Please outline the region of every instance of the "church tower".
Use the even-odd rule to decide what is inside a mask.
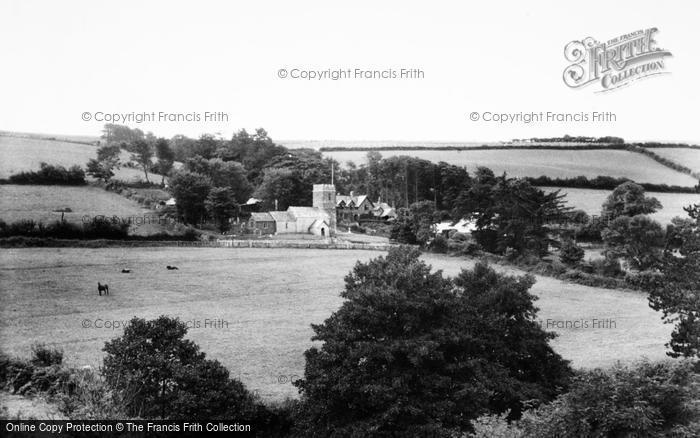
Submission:
[[[328,214],[330,223],[329,224],[329,237],[336,237],[336,190],[334,184],[313,184],[313,207],[321,209]]]

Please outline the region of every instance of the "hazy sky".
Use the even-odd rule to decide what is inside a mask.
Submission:
[[[529,2],[351,1],[340,3],[327,1],[112,1],[51,1],[1,0],[0,5],[0,130],[97,135],[103,122],[82,120],[82,113],[184,113],[225,112],[229,122],[125,123],[164,136],[221,132],[226,137],[239,128],[265,127],[274,139],[490,141],[537,136],[580,135],[617,135],[628,139],[700,142],[697,105],[700,100],[700,3],[644,1]],[[568,42],[590,36],[602,41],[649,27],[658,27],[657,44],[674,55],[665,61],[669,74],[651,77],[610,93],[595,93],[592,88],[570,89],[563,84],[564,47]],[[617,122],[504,124],[469,121],[470,112],[571,112],[612,111]],[[419,68],[425,73],[423,79],[325,80],[280,79],[277,72],[281,69],[294,70]]]

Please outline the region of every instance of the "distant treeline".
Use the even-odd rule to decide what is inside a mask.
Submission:
[[[47,224],[30,220],[21,220],[10,223],[0,220],[0,238],[18,237],[86,240],[91,239],[134,240],[197,240],[197,231],[188,227],[183,234],[171,235],[166,233],[154,234],[146,236],[138,236],[128,235],[129,224],[116,221],[97,219],[81,224],[77,224],[65,221],[54,221]]]
[[[668,146],[657,146],[659,143],[652,143],[652,147],[647,143],[638,143],[629,145],[629,151],[640,153],[645,155],[665,166],[675,170],[692,176],[696,178],[700,179],[700,173],[696,172],[689,168],[667,158],[661,156],[649,149],[666,147]],[[669,146],[670,147],[696,149],[700,150],[700,147],[696,146],[682,145]]]
[[[619,185],[632,180],[625,178],[618,178],[607,176],[599,176],[590,179],[584,176],[579,176],[571,178],[553,178],[546,176],[538,177],[526,177],[525,179],[531,184],[535,186],[546,186],[570,188],[577,188],[607,190],[613,190]],[[647,191],[654,192],[683,193],[700,193],[700,185],[693,187],[686,187],[674,185],[646,183],[637,183]]]
[[[511,144],[493,145],[465,146],[452,145],[448,146],[380,146],[376,147],[364,146],[325,146],[318,149],[322,152],[345,151],[358,151],[362,152],[373,151],[381,152],[386,151],[461,151],[484,150],[628,150],[632,152],[636,152],[645,153],[640,148],[674,148],[695,149],[700,150],[700,146],[684,144],[642,143],[624,144],[626,143],[608,143],[598,142],[586,144],[566,145],[539,144],[536,142],[529,144]]]
[[[0,179],[0,184],[37,185],[59,185],[78,186],[86,184],[85,173],[80,166],[74,165],[67,169],[63,166],[41,163],[39,171],[25,171],[12,175],[7,179]]]
[[[56,141],[66,143],[70,143],[88,145],[92,146],[99,145],[99,140],[91,141],[86,140],[82,141],[81,140],[71,139],[60,137],[50,136],[46,136],[34,134],[27,134],[15,133],[7,131],[0,131],[0,136],[8,137],[23,138],[34,139],[39,140]]]

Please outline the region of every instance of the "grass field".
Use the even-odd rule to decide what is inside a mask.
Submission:
[[[444,161],[455,165],[466,166],[471,173],[479,166],[489,167],[497,174],[505,172],[514,177],[535,177],[543,175],[562,178],[580,176],[594,177],[602,175],[617,177],[626,177],[638,182],[657,183],[684,186],[693,186],[697,184],[696,180],[690,176],[671,169],[641,154],[619,150],[511,150],[477,150],[473,151],[380,151],[383,157],[402,155],[412,156],[435,162]],[[366,152],[356,151],[339,151],[337,152],[325,152],[324,155],[332,157],[344,165],[348,161],[352,161],[359,165],[365,162]]]
[[[303,374],[304,363],[303,352],[312,345],[310,324],[323,322],[342,302],[339,293],[343,287],[343,278],[358,259],[367,260],[382,254],[368,251],[193,248],[165,249],[145,248],[71,249],[3,249],[0,255],[0,346],[8,353],[27,357],[31,343],[37,341],[58,345],[65,350],[67,363],[76,366],[101,364],[103,342],[123,333],[121,328],[104,328],[108,321],[126,321],[135,316],[151,318],[164,314],[179,317],[194,327],[188,334],[212,358],[218,359],[236,376],[268,401],[296,395],[296,390],[288,381]],[[616,325],[608,328],[555,329],[561,336],[554,341],[554,348],[577,367],[608,366],[619,360],[626,361],[642,358],[661,359],[665,357],[663,344],[668,339],[671,328],[661,323],[659,314],[649,308],[643,295],[637,293],[599,289],[565,283],[554,279],[539,277],[532,291],[539,296],[540,318],[544,321],[586,321],[612,319]],[[426,261],[451,276],[474,263],[463,259],[428,255]],[[96,290],[97,281],[110,284],[111,296],[98,297]],[[165,265],[177,265],[179,270],[167,271]],[[120,274],[122,268],[132,268],[132,274]]]
[[[84,169],[89,160],[96,157],[97,146],[43,139],[0,136],[0,178],[7,178],[12,174],[24,171],[38,170],[41,162],[67,167],[78,165]],[[115,171],[115,179],[132,182],[145,180],[144,172],[135,168],[121,167]],[[120,160],[127,163],[130,159],[130,154],[122,150]],[[160,175],[149,173],[149,179],[153,182],[160,182]]]
[[[687,167],[696,172],[700,172],[700,150],[684,148],[651,148],[650,150],[658,155],[671,160],[686,167]]]
[[[647,196],[655,197],[659,200],[663,208],[650,216],[664,225],[669,223],[673,217],[679,216],[683,218],[688,218],[687,214],[682,208],[691,204],[700,204],[700,194],[670,193],[664,193],[648,192]],[[582,209],[590,215],[600,215],[602,205],[611,192],[606,190],[601,190],[570,188],[565,188],[543,187],[544,190],[549,191],[557,190],[561,189],[561,193],[566,194],[567,205],[578,209]]]
[[[51,186],[29,185],[0,185],[0,218],[7,222],[11,222],[24,219],[30,219],[47,223],[61,218],[61,213],[56,213],[52,210],[70,208],[73,212],[65,214],[65,220],[76,223],[81,223],[85,215],[92,217],[100,215],[125,217],[134,216],[153,215],[153,211],[140,207],[138,203],[116,194],[94,186]]]

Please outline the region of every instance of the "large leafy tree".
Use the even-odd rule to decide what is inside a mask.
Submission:
[[[140,139],[134,141],[130,146],[130,150],[132,153],[132,159],[140,165],[144,172],[146,182],[149,182],[148,173],[150,169],[152,164],[151,160],[153,156],[153,149],[152,144],[145,140]]]
[[[229,219],[235,215],[238,205],[230,188],[226,187],[215,187],[211,189],[205,203],[205,207],[210,217],[214,219],[219,229],[223,233],[229,229]]]
[[[176,202],[177,209],[180,216],[184,218],[185,222],[189,224],[198,224],[205,215],[205,202],[212,188],[212,184],[209,177],[197,173],[186,171],[179,171],[174,173],[170,181],[170,187]]]
[[[345,289],[341,295],[346,300],[342,307],[322,324],[313,326],[316,340],[324,344],[306,351],[305,379],[295,382],[303,394],[298,427],[305,436],[442,436],[469,428],[469,421],[486,412],[510,410],[517,417],[524,400],[549,400],[566,384],[570,371],[566,362],[549,347],[548,342],[552,336],[541,329],[535,320],[534,297],[527,292],[533,282],[532,277],[505,277],[482,265],[471,271],[466,271],[453,281],[420,261],[418,250],[402,247],[392,249],[387,256],[357,264],[345,280]]]
[[[124,407],[130,416],[145,418],[182,418],[203,419],[226,418],[253,418],[256,409],[254,397],[249,393],[241,382],[230,378],[228,370],[216,360],[209,360],[194,342],[183,338],[187,332],[186,324],[176,319],[162,316],[154,320],[133,318],[126,327],[122,336],[106,343],[103,373],[108,384],[117,391],[121,392],[126,403]]]
[[[667,345],[670,349],[669,355],[675,357],[679,356],[700,358],[700,203],[685,208],[691,218],[687,220],[675,219],[667,232],[667,246],[658,266],[661,275],[651,276],[646,288],[649,292],[649,302],[651,307],[662,312],[665,322],[675,324],[670,341]]]
[[[398,212],[398,216],[392,225],[390,238],[400,243],[425,245],[435,234],[433,225],[436,220],[436,213],[433,201],[422,201],[411,204],[409,208],[401,208]]]
[[[97,151],[97,159],[90,159],[87,164],[87,173],[96,178],[101,179],[106,182],[114,176],[114,169],[119,167],[119,157],[122,149],[116,144],[109,144],[100,147]]]
[[[602,216],[609,221],[621,216],[626,216],[630,217],[642,214],[649,214],[653,213],[662,207],[659,201],[655,198],[645,196],[645,192],[643,187],[633,182],[625,182],[614,189],[608,197],[602,207]]]
[[[251,186],[246,177],[246,171],[240,163],[232,161],[224,161],[218,158],[206,159],[199,156],[196,156],[187,160],[186,165],[186,170],[208,176],[211,179],[213,186],[229,188],[236,202],[243,203],[248,199],[252,191]]]
[[[601,232],[602,238],[606,245],[606,255],[615,258],[624,258],[629,262],[631,267],[642,270],[648,269],[655,265],[661,255],[661,251],[664,245],[664,231],[661,225],[644,214],[639,214],[632,217],[622,215],[616,218]]]
[[[303,181],[301,176],[297,171],[286,169],[268,169],[266,172],[261,184],[256,191],[254,196],[263,200],[268,209],[274,209],[276,204],[278,210],[284,210],[293,205],[310,205],[310,197],[311,193],[304,193],[302,189],[303,187]]]
[[[161,185],[164,185],[165,176],[168,175],[173,168],[175,157],[175,153],[171,147],[167,139],[163,138],[159,138],[155,144],[155,153],[158,160],[157,165],[158,173],[161,173]]]

